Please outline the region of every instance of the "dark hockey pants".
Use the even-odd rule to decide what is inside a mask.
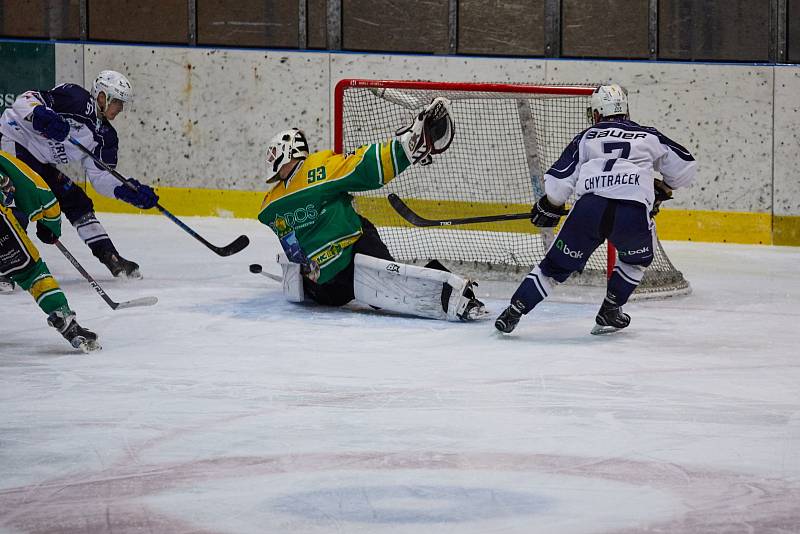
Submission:
[[[606,198],[587,193],[579,199],[573,207],[543,260],[539,263],[538,270],[545,276],[563,283],[573,272],[582,271],[592,253],[607,239],[617,249],[618,259],[617,264],[607,286],[608,292],[614,303],[620,306],[626,302],[641,280],[639,276],[641,269],[629,269],[625,265],[646,268],[654,259],[654,244],[652,223],[645,205],[636,201]],[[526,313],[547,296],[542,290],[538,274],[536,270],[523,281],[511,299]]]
[[[353,246],[353,257],[347,267],[341,271],[325,284],[318,284],[305,278],[303,283],[305,295],[317,303],[332,306],[343,306],[355,298],[353,285],[354,273],[354,256],[358,253],[390,261],[395,261],[387,247],[382,241],[376,228],[370,221],[360,215],[363,233]]]

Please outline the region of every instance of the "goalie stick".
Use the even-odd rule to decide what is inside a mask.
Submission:
[[[102,288],[82,266],[77,260],[66,248],[60,241],[56,240],[55,245],[89,283],[92,287],[100,296],[113,310],[143,306],[150,306],[155,305],[158,301],[156,297],[144,297],[122,302],[116,302],[111,299]]]
[[[228,245],[221,247],[215,246],[200,235],[158,203],[154,206],[164,215],[170,219],[182,229],[218,255],[225,257],[235,254],[249,245],[249,239],[246,235],[241,235]],[[135,191],[136,187],[128,181],[129,180],[97,158],[92,152],[73,137],[69,136],[69,141],[87,155],[99,166],[111,174],[127,187]]]
[[[445,226],[505,221],[513,220],[530,219],[532,215],[530,212],[511,214],[501,214],[471,217],[435,220],[423,218],[412,210],[400,197],[393,193],[388,195],[388,200],[393,209],[402,217],[411,224],[418,227],[424,227]]]

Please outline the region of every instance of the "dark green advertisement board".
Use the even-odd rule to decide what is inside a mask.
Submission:
[[[18,95],[27,90],[34,89],[49,89],[55,85],[55,45],[50,43],[0,42],[0,114],[7,107],[11,105]]]

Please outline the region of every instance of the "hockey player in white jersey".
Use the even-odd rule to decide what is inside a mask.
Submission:
[[[127,78],[118,72],[108,70],[101,72],[92,85],[91,93],[76,84],[62,84],[48,91],[28,91],[19,96],[11,107],[7,108],[0,119],[0,148],[21,160],[42,176],[57,197],[63,212],[93,253],[115,277],[141,278],[138,264],[121,256],[94,212],[94,205],[85,192],[56,166],[79,161],[96,191],[106,196],[124,201],[142,209],[152,208],[159,200],[153,189],[135,180],[130,180],[137,189],[125,188],[122,183],[67,140],[70,135],[93,152],[96,157],[112,168],[117,164],[118,140],[117,134],[111,123],[133,97],[133,90]]]
[[[662,201],[671,198],[672,189],[689,186],[695,178],[696,164],[690,152],[654,128],[642,126],[630,120],[627,93],[617,84],[599,86],[593,93],[588,111],[594,125],[577,135],[545,175],[545,195],[538,199],[532,210],[532,223],[540,227],[555,227],[562,215],[568,216],[543,260],[528,274],[512,297],[510,304],[496,320],[495,327],[504,334],[513,331],[521,318],[549,295],[553,286],[564,281],[574,272],[582,270],[594,250],[607,239],[614,245],[618,253],[612,276],[608,280],[606,296],[597,315],[592,334],[602,334],[628,327],[630,316],[621,310],[641,281],[645,271],[653,259],[655,227],[652,217]],[[574,193],[576,200],[570,211],[565,210],[565,203]],[[664,182],[655,180],[654,171],[661,172]]]

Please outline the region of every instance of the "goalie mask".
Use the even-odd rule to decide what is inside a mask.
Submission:
[[[594,114],[595,110],[601,117],[607,117],[620,115],[627,116],[629,112],[627,91],[618,84],[598,86],[591,96],[591,105],[587,110],[590,122],[594,123]]]
[[[100,93],[104,93],[106,97],[105,107],[106,109],[113,99],[126,103],[130,102],[133,98],[133,91],[132,86],[129,81],[125,76],[118,72],[110,70],[101,71],[93,84],[91,93],[96,101]],[[100,110],[105,112],[105,108]]]
[[[309,155],[309,150],[307,141],[303,132],[296,128],[283,131],[275,135],[271,140],[267,148],[266,154],[267,174],[266,182],[271,183],[276,182],[280,179],[278,174],[281,167],[293,158],[304,159]]]

